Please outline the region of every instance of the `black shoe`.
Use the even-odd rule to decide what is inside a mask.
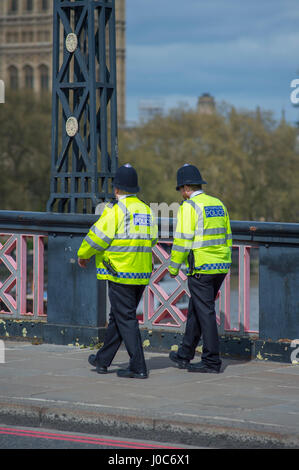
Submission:
[[[216,368],[212,367],[210,367],[206,364],[202,362],[198,362],[200,363],[193,364],[189,364],[188,367],[188,371],[191,372],[208,373],[212,373],[216,374],[220,372],[220,367]]]
[[[102,366],[98,365],[97,361],[96,360],[96,355],[93,354],[89,356],[88,359],[89,364],[96,368],[97,372],[100,374],[104,374],[108,373],[107,367],[106,366]]]
[[[107,374],[108,372],[107,367],[105,366],[96,366],[97,373],[100,374]]]
[[[148,373],[146,372],[138,373],[133,371],[129,369],[121,369],[117,371],[117,375],[118,377],[127,378],[131,378],[144,379],[148,378]]]
[[[89,364],[95,367],[96,367],[97,363],[96,362],[96,356],[97,355],[93,354],[89,356],[88,359]]]
[[[183,359],[179,357],[177,352],[173,351],[171,351],[169,355],[169,358],[174,362],[177,367],[181,369],[185,369],[188,368],[190,360]]]

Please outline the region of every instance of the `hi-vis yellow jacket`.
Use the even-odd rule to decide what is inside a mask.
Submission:
[[[107,204],[100,218],[91,228],[82,243],[78,253],[78,258],[88,259],[95,254],[96,257],[97,278],[110,280],[114,282],[124,284],[147,285],[152,272],[152,247],[156,244],[158,235],[158,229],[152,212],[150,207],[133,195],[120,199],[117,203],[111,203]]]
[[[177,275],[182,264],[185,263],[187,267],[187,274],[190,275],[197,273],[214,274],[228,272],[231,264],[231,257],[232,237],[229,216],[226,208],[220,200],[214,197],[208,196],[203,192],[183,202],[178,212],[176,229],[169,268],[170,274]]]

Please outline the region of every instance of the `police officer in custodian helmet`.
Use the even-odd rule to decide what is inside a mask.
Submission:
[[[216,373],[220,372],[221,362],[219,352],[219,340],[216,320],[215,305],[216,296],[231,264],[231,257],[232,237],[229,216],[226,208],[220,200],[205,193],[202,189],[202,185],[206,184],[199,171],[195,166],[187,164],[177,171],[177,191],[181,191],[184,201],[180,207],[177,218],[177,223],[171,255],[169,270],[171,276],[176,278],[183,263],[187,265],[188,285],[191,296],[189,303],[187,322],[182,344],[177,352],[172,351],[168,357],[180,368],[186,369],[191,372]],[[200,337],[203,343],[201,362],[197,363],[190,363],[194,356]]]
[[[130,358],[129,369],[120,369],[117,373],[119,377],[137,378],[141,379],[149,377],[145,361],[138,321],[136,317],[136,310],[145,288],[149,281],[152,271],[152,248],[157,241],[157,226],[150,208],[135,195],[139,190],[137,172],[129,163],[117,169],[114,181],[114,192],[118,202],[107,204],[104,211],[99,219],[91,228],[82,243],[78,253],[78,262],[81,267],[85,267],[88,259],[95,255],[98,279],[108,280],[111,309],[109,321],[104,340],[104,344],[97,354],[89,356],[89,363],[95,367],[98,373],[106,374],[123,340]]]

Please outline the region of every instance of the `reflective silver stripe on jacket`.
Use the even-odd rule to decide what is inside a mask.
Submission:
[[[120,246],[114,245],[116,246],[111,246],[105,251],[114,252],[137,252],[152,253],[152,249],[151,247],[141,246]]]
[[[190,251],[190,250],[192,246],[190,244],[190,247],[185,247],[178,245],[174,244],[172,247],[172,250],[185,253],[185,252]]]
[[[200,218],[202,218],[202,209],[192,200],[190,199],[185,201],[186,204],[190,204],[194,209]]]
[[[194,236],[194,234],[187,234],[179,232],[175,232],[174,237],[175,238],[177,238],[187,240],[193,240]]]
[[[194,242],[192,246],[192,249],[204,247],[209,246],[219,245],[226,244],[226,238],[221,238],[223,239],[204,240]]]
[[[195,235],[196,236],[202,236],[203,234],[203,224],[204,226],[203,212],[200,206],[199,206],[191,199],[187,200],[184,203],[188,204],[194,209],[198,216],[198,220],[196,226],[194,234],[192,237],[187,239],[193,239]],[[181,237],[179,238],[183,238],[185,237]]]
[[[219,227],[220,228],[206,229],[203,232],[204,237],[206,235],[215,235],[224,234],[226,233],[226,229],[224,226],[223,228]]]
[[[180,263],[176,263],[173,261],[171,261],[169,265],[171,267],[175,269],[179,269],[181,265]]]
[[[109,245],[112,241],[112,239],[107,236],[102,232],[94,225],[93,225],[90,230],[97,236],[102,240]]]
[[[196,213],[197,213],[198,217],[198,229],[196,230],[200,230],[200,227],[203,227],[203,213],[201,207],[198,206],[194,201],[189,199],[190,200],[188,200],[184,202],[192,206]]]
[[[124,234],[125,234],[131,238],[130,235],[130,213],[126,206],[120,201],[119,200],[117,204],[124,214],[124,222],[123,220],[124,226]]]
[[[137,234],[116,234],[114,238],[115,239],[129,240],[134,239],[147,240],[151,240],[151,235],[149,234],[139,234],[135,233]]]
[[[87,235],[85,238],[85,241],[93,248],[99,251],[104,251],[105,249],[105,248],[101,246],[96,243]]]
[[[224,226],[223,228],[219,227],[220,228],[203,229],[203,228],[195,230],[195,236],[204,236],[213,235],[226,234],[226,229]]]

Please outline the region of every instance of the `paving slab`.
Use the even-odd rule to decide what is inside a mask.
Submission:
[[[128,366],[128,354],[123,348],[119,351],[108,374],[100,376],[88,362],[88,356],[95,351],[88,348],[84,349],[74,346],[64,346],[5,341],[5,363],[0,364],[0,422],[7,424],[17,424],[45,426],[72,431],[104,433],[108,432],[159,439],[169,442],[180,439],[182,443],[223,448],[263,447],[299,448],[299,366],[265,361],[242,361],[223,359],[222,373],[217,375],[193,373],[175,368],[166,353],[145,351],[146,362],[150,372],[149,378],[145,380],[119,378],[116,373],[118,369]]]

